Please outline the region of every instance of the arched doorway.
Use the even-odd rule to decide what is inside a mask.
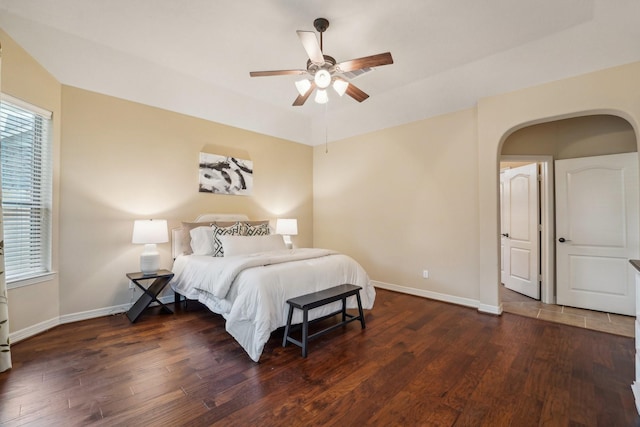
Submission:
[[[640,73],[640,61],[626,65],[603,70],[497,96],[479,100],[477,110],[478,151],[479,225],[478,235],[479,249],[478,311],[500,315],[502,311],[499,298],[500,267],[499,262],[500,243],[499,238],[499,194],[498,189],[500,156],[504,141],[514,132],[528,126],[572,117],[602,114],[622,117],[631,124],[636,134],[636,146],[640,142],[637,138],[640,133],[640,106],[637,101],[637,94],[629,89]]]
[[[637,152],[637,139],[633,128],[628,121],[618,116],[606,114],[597,114],[550,121],[525,127],[514,132],[505,139],[501,149],[501,169],[515,167],[520,164],[512,162],[517,159],[526,164],[535,163],[540,164],[541,178],[540,222],[539,247],[540,282],[542,289],[542,302],[549,304],[555,303],[555,258],[554,249],[553,220],[555,216],[553,194],[544,194],[553,191],[553,178],[553,160],[570,159],[624,153]],[[504,294],[504,286],[501,290],[501,299],[505,311],[528,315],[536,314],[548,320],[559,320],[563,323],[577,322],[586,314],[578,310],[565,310],[539,303],[535,304],[528,302],[526,297],[504,302],[509,299],[509,294]],[[593,315],[586,324],[592,324],[594,329],[615,331],[617,327],[607,328],[612,325],[598,324],[595,319],[602,320],[600,316]],[[618,329],[626,332],[630,323],[620,319],[621,325]],[[514,305],[513,301],[521,301],[521,305]],[[545,218],[545,209],[549,210]]]

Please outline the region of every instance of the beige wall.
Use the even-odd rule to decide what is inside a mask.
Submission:
[[[141,246],[130,244],[133,220],[139,218],[166,218],[171,226],[177,226],[181,220],[191,220],[202,212],[246,213],[253,219],[298,218],[299,235],[292,238],[296,246],[312,246],[312,148],[307,146],[242,130],[61,85],[5,33],[0,30],[0,41],[3,49],[2,92],[54,112],[54,184],[53,267],[58,273],[55,280],[9,290],[10,332],[37,331],[49,326],[130,302],[131,296],[124,273],[137,270]],[[198,155],[200,151],[238,156],[254,161],[254,195],[249,197],[198,193]],[[160,248],[163,267],[171,268],[170,244],[162,244]]]
[[[501,155],[551,155],[555,160],[632,152],[637,151],[636,138],[634,131],[629,122],[619,116],[607,115],[591,115],[559,120],[537,124],[520,129],[510,134],[503,144],[501,151]]]
[[[573,117],[597,114],[617,115],[629,122],[635,133],[637,142],[640,119],[640,104],[638,100],[638,88],[640,84],[640,62],[629,64],[506,94],[479,100],[478,108],[478,170],[479,196],[481,202],[479,206],[480,240],[479,254],[480,260],[480,306],[488,309],[499,306],[498,286],[499,282],[499,198],[498,193],[499,171],[499,155],[502,150],[502,144],[513,132],[531,125]]]
[[[373,279],[390,288],[477,306],[484,311],[499,312],[498,201],[498,170],[503,141],[517,130],[533,125],[583,115],[603,114],[618,115],[628,121],[637,135],[640,111],[636,89],[640,82],[640,62],[480,100],[477,107],[329,144],[329,153],[322,147],[313,148],[61,85],[0,31],[3,48],[2,89],[9,94],[54,111],[56,185],[54,243],[54,266],[59,272],[59,280],[9,291],[11,331],[27,328],[56,316],[67,316],[129,303],[130,297],[124,273],[137,270],[140,248],[130,243],[132,223],[135,218],[166,217],[173,226],[202,212],[245,212],[253,218],[298,217],[301,234],[294,241],[299,246],[327,247],[347,252],[363,264]],[[251,197],[213,195],[197,193],[197,156],[200,151],[234,155],[255,161],[255,194]],[[163,266],[170,266],[169,245],[161,245]],[[430,278],[421,278],[422,269],[429,269]]]
[[[125,272],[139,271],[139,255],[143,247],[131,244],[132,220],[142,218],[166,218],[170,226],[178,226],[181,220],[193,220],[198,214],[207,212],[245,213],[254,219],[274,219],[278,217],[293,217],[299,220],[299,235],[292,238],[297,246],[312,245],[312,147],[266,136],[67,86],[62,87],[63,135],[61,171],[60,248],[61,314],[69,314],[127,303],[130,299]],[[198,156],[200,151],[235,156],[254,161],[254,192],[252,196],[217,195],[198,192]],[[161,267],[171,268],[170,244],[160,244]]]
[[[605,152],[635,151],[636,136],[640,114],[637,91],[640,81],[640,62],[481,100],[476,109],[458,112],[330,144],[328,155],[321,146],[314,149],[314,244],[345,251],[363,264],[373,280],[388,288],[475,306],[482,311],[497,313],[501,311],[498,294],[499,275],[498,206],[499,159],[505,139],[510,138],[504,154],[533,154],[551,154],[563,158],[581,154],[596,155],[606,143]],[[536,127],[541,123],[594,114],[600,116]],[[430,273],[430,279],[423,279],[420,274],[425,267]],[[552,136],[556,141],[540,140]],[[555,146],[559,139],[566,142]]]
[[[61,133],[61,84],[45,70],[4,32],[0,28],[0,42],[2,46],[2,62],[1,91],[4,93],[50,111],[53,113],[53,140],[54,186],[52,238],[53,242],[52,267],[54,271],[59,271],[59,244],[58,221],[59,193],[59,172]],[[24,287],[8,290],[10,331],[20,330],[52,319],[56,319],[59,315],[59,275],[52,280]]]
[[[315,147],[314,156],[314,245],[345,251],[362,263],[372,279],[400,290],[415,289],[420,295],[433,296],[424,291],[478,300],[478,207],[476,129],[476,109],[469,109],[406,125],[352,138],[329,145],[329,153],[322,147]],[[423,269],[428,269],[430,276],[427,280],[422,277]]]

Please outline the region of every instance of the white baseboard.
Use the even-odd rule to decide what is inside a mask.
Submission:
[[[57,326],[61,324],[59,317],[52,319],[39,323],[9,334],[9,338],[11,343],[15,343],[38,334],[44,332]]]
[[[372,283],[375,287],[426,298],[459,305],[476,308],[481,312],[485,313],[498,315],[502,314],[502,305],[496,306],[482,304],[477,300],[466,298],[424,290],[376,281],[372,281]]]
[[[636,408],[639,414],[640,414],[640,385],[638,382],[634,381],[631,387],[635,400]]]
[[[501,302],[499,306],[488,305],[486,304],[479,304],[478,307],[478,311],[489,314],[497,315],[501,315],[503,312],[503,306]]]
[[[128,303],[109,307],[64,315],[28,327],[11,333],[9,336],[12,343],[16,343],[60,325],[100,317],[112,315],[126,312],[130,308],[132,304]],[[429,291],[376,281],[371,282],[376,287],[389,290],[459,305],[476,308],[481,312],[485,313],[498,315],[502,314],[502,305],[496,306],[482,304],[477,300],[465,298]],[[166,304],[175,301],[173,295],[166,295],[159,298],[159,300]]]
[[[10,342],[15,343],[31,337],[60,325],[100,317],[108,316],[126,312],[133,305],[130,303],[108,307],[60,316],[56,318],[36,324],[9,334]],[[174,302],[173,295],[167,295],[157,298],[165,304]],[[153,306],[158,304],[156,302],[150,305]]]

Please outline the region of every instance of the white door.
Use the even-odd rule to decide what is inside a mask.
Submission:
[[[501,259],[501,283],[505,284],[507,280],[507,273],[505,269],[505,260],[506,256],[505,251],[505,240],[508,233],[508,219],[505,211],[504,194],[505,170],[500,171],[500,216],[501,220],[500,224],[501,242],[501,253],[500,251]]]
[[[501,175],[501,217],[502,279],[505,286],[510,289],[536,299],[540,299],[539,262],[539,192],[537,163],[527,165],[505,170]]]
[[[556,224],[557,304],[635,316],[635,299],[634,272],[628,260],[638,258],[638,153],[621,154],[581,158],[556,161]]]

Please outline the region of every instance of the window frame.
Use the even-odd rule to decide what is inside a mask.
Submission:
[[[42,180],[47,193],[39,205],[44,211],[45,219],[37,222],[43,226],[38,234],[39,238],[45,236],[43,245],[38,253],[37,262],[40,268],[38,271],[33,271],[13,277],[6,276],[7,288],[11,289],[43,282],[53,280],[57,274],[53,269],[52,263],[53,251],[53,129],[52,112],[46,110],[4,93],[0,93],[0,109],[4,103],[12,107],[21,109],[42,119],[46,124],[46,128],[43,132],[42,148],[43,154],[39,164],[46,171],[46,175]],[[7,223],[3,217],[3,230]],[[5,200],[3,196],[2,202],[4,206]],[[6,246],[4,256],[6,261]],[[5,263],[5,276],[6,274],[6,262]],[[1,154],[3,147],[0,147]]]

